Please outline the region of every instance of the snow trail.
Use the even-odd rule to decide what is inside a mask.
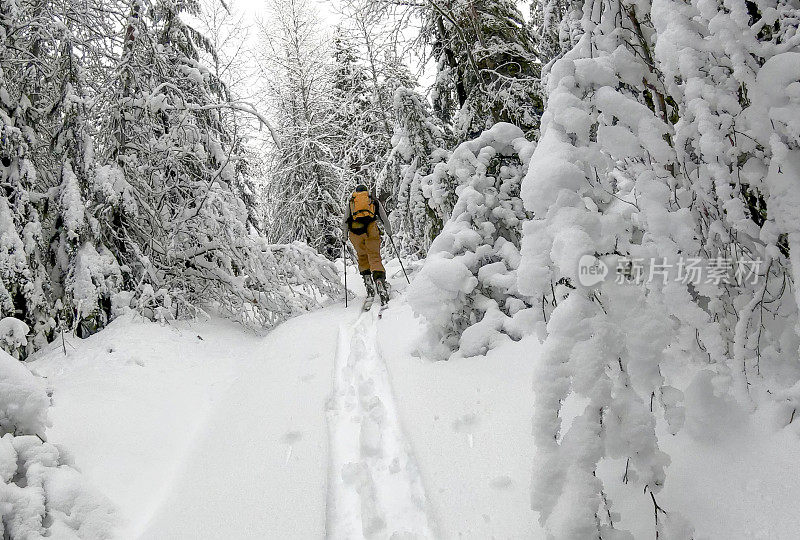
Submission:
[[[327,519],[327,537],[333,539],[372,538],[430,538],[435,536],[428,519],[426,497],[419,471],[402,431],[385,363],[376,347],[376,313],[366,312],[353,325],[341,323],[334,369],[334,389],[328,408],[328,422],[330,441]]]
[[[276,328],[263,340],[244,340],[249,347],[235,349],[233,342],[228,346],[244,356],[238,359],[238,375],[214,403],[202,427],[189,443],[189,449],[176,465],[178,471],[165,484],[166,496],[159,500],[158,508],[143,527],[131,531],[126,538],[153,539],[240,539],[287,538],[290,531],[293,538],[319,538],[324,535],[327,470],[327,438],[325,407],[329,395],[337,334],[336,318],[344,311],[334,308],[290,320]]]

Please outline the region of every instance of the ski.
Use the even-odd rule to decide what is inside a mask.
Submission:
[[[378,314],[378,318],[381,319],[384,311],[388,306],[388,304],[384,304],[380,306]]]
[[[362,311],[366,311],[365,312],[370,310],[373,304],[374,300],[374,296],[370,296],[365,299],[362,307]]]

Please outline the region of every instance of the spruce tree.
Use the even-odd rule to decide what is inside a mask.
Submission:
[[[55,325],[48,300],[49,290],[48,274],[43,255],[44,245],[41,213],[47,206],[47,197],[38,189],[42,181],[36,169],[36,149],[41,140],[36,131],[46,125],[44,115],[49,79],[43,75],[47,64],[46,54],[51,52],[52,42],[46,38],[54,25],[44,3],[30,4],[4,3],[0,4],[0,86],[0,181],[4,187],[0,195],[0,229],[3,233],[0,245],[0,310],[3,316],[15,317],[25,322],[33,331],[34,339],[30,341],[28,349],[40,346],[51,336]]]
[[[481,0],[476,2],[459,1],[446,4],[431,2],[426,4],[424,34],[431,44],[437,64],[437,75],[434,91],[434,109],[443,121],[453,123],[458,141],[468,140],[498,122],[508,122],[521,128],[526,134],[533,135],[538,126],[543,104],[539,85],[540,65],[533,36],[514,3],[504,0]]]
[[[392,214],[402,249],[410,255],[424,256],[430,244],[440,231],[455,201],[453,196],[455,185],[437,185],[435,194],[427,180],[436,164],[446,159],[448,155],[447,147],[450,140],[448,132],[431,112],[425,96],[405,87],[399,87],[395,93],[395,105],[396,127],[392,140],[393,148],[387,163],[387,169],[398,175],[399,179],[396,190],[396,206]]]
[[[335,32],[332,44],[333,48],[332,93],[333,100],[332,123],[335,131],[331,134],[335,141],[337,159],[341,168],[341,181],[347,191],[351,191],[357,183],[372,184],[375,177],[374,173],[378,158],[383,156],[374,123],[373,105],[370,99],[370,91],[367,85],[367,72],[359,60],[357,48],[339,26]]]
[[[281,144],[271,152],[266,193],[269,202],[266,219],[268,238],[275,242],[303,241],[331,258],[339,254],[341,242],[341,202],[340,165],[336,163],[334,113],[331,96],[331,66],[318,21],[311,7],[301,1],[288,4],[274,3],[270,6],[270,22],[262,28],[261,74],[267,84],[266,97],[281,133]]]
[[[282,317],[283,308],[270,274],[279,269],[265,267],[267,249],[248,233],[248,208],[240,197],[235,140],[228,139],[221,111],[240,107],[229,100],[224,85],[201,63],[199,46],[209,48],[211,44],[184,22],[183,13],[195,14],[198,2],[146,4],[133,0],[123,33],[124,44],[117,70],[114,101],[107,104],[111,142],[103,151],[107,163],[96,171],[101,207],[96,210],[106,217],[101,223],[101,238],[129,274],[130,286],[135,292],[133,304],[158,319],[194,312],[202,304],[211,302],[237,318],[252,319],[266,324]]]

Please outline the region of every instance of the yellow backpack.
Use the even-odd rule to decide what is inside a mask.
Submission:
[[[376,219],[376,213],[375,204],[368,191],[357,191],[351,196],[350,203],[351,217],[352,221],[363,225],[367,225]]]

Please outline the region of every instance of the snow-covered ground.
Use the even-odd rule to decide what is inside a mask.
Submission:
[[[118,505],[126,522],[122,538],[372,538],[411,537],[462,538],[543,538],[535,513],[530,510],[529,485],[535,454],[531,433],[533,363],[540,345],[532,338],[498,348],[485,357],[435,363],[414,354],[422,329],[402,299],[402,276],[393,278],[399,296],[378,320],[377,309],[362,315],[358,299],[293,319],[262,338],[223,320],[181,322],[163,326],[131,317],[120,318],[96,336],[54,343],[28,365],[54,388],[50,441],[65,444],[88,479]],[[800,444],[795,433],[776,430],[756,417],[733,416],[716,430],[689,414],[686,429],[676,436],[660,433],[662,448],[673,457],[659,504],[682,512],[695,526],[698,539],[795,538],[800,526],[800,484],[788,480],[800,477]],[[639,522],[623,524],[638,538],[653,537],[653,508],[649,498],[634,488],[609,494],[615,504],[640,506]],[[604,463],[604,474],[622,474],[619,463]],[[358,276],[351,274],[348,285],[359,293]]]

